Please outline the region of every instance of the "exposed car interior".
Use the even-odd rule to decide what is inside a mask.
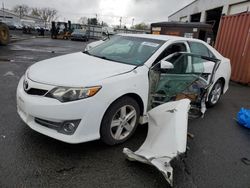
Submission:
[[[173,67],[172,69],[161,69],[160,67],[161,61],[153,66],[149,73],[150,86],[149,109],[153,108],[159,105],[170,101],[174,101],[186,98],[190,99],[193,112],[198,113],[204,111],[204,107],[205,101],[207,94],[207,88],[209,87],[212,80],[213,71],[217,64],[215,60],[205,58],[198,55],[182,52],[177,52],[170,55],[163,59],[162,61],[166,61],[172,63]],[[173,47],[176,49],[178,47]]]

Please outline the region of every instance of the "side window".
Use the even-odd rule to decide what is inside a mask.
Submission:
[[[153,64],[153,65],[169,55],[177,52],[187,52],[187,49],[185,43],[181,43],[182,42],[178,43],[175,43],[168,46],[158,57]]]
[[[209,51],[207,47],[201,43],[195,42],[189,42],[191,53],[195,53],[194,54],[203,56],[210,57],[210,55]]]
[[[166,60],[172,63],[175,66],[171,69],[167,69],[164,71],[154,71],[152,68],[150,71],[150,93],[149,104],[151,108],[156,106],[160,104],[175,100],[179,100],[180,96],[184,96],[192,100],[192,102],[196,102],[200,103],[203,96],[202,88],[206,88],[212,79],[211,78],[216,61],[209,61],[204,58],[200,57],[199,55],[195,55],[186,53],[177,53],[172,56],[167,58]],[[209,75],[205,79],[203,76],[204,73]],[[190,98],[187,96],[193,96]]]
[[[165,52],[164,57],[165,57],[171,54],[178,52],[185,52],[187,51],[186,47],[184,43],[175,43],[177,44],[173,44],[167,47],[164,51]]]

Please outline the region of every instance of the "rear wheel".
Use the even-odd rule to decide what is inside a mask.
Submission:
[[[138,125],[140,110],[138,103],[132,98],[128,97],[124,97],[120,99],[119,99],[112,104],[108,109],[105,114],[102,121],[101,126],[100,132],[102,141],[109,145],[113,145],[125,142],[125,141],[131,137],[136,129],[137,125]]]
[[[223,82],[220,80],[218,80],[214,85],[210,93],[208,98],[207,105],[210,107],[215,106],[218,102],[221,96],[223,89]]]

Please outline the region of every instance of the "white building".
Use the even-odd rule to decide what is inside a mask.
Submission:
[[[193,22],[201,22],[208,23],[212,25],[213,25],[213,29],[215,36],[216,37],[219,26],[221,16],[224,15],[230,15],[250,11],[250,0],[194,0],[194,1],[186,6],[175,12],[168,17],[169,21]]]
[[[5,23],[9,23],[15,25],[19,25],[17,24],[26,25],[32,27],[37,27],[35,26],[44,27],[45,24],[43,20],[37,17],[31,16],[23,16],[20,20],[20,15],[14,13],[7,9],[0,9],[0,21]]]
[[[33,27],[37,27],[36,26],[45,28],[45,24],[44,20],[41,19],[37,17],[33,16],[23,16],[21,20],[22,24],[27,25],[29,25]]]
[[[20,17],[14,13],[9,10],[6,9],[2,10],[4,9],[0,9],[0,21],[5,22],[20,22]]]
[[[214,17],[218,15],[228,15],[240,13],[248,11],[250,11],[250,1],[248,0],[196,0],[179,10],[175,12],[168,17],[169,21],[173,21],[194,22],[205,22],[209,19],[214,16]]]

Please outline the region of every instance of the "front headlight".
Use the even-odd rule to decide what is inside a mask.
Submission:
[[[78,100],[94,96],[101,88],[101,86],[93,86],[95,87],[77,88],[61,87],[57,87],[53,89],[46,94],[45,96],[47,97],[54,98],[62,102],[66,102]]]

